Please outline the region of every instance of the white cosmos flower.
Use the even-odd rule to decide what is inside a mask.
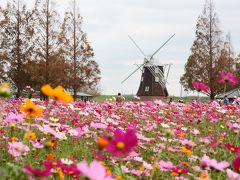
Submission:
[[[170,126],[167,124],[161,123],[161,126],[165,128],[169,128]]]
[[[69,165],[73,164],[73,161],[69,159],[63,158],[61,158],[61,162],[64,164]]]
[[[58,122],[59,120],[59,118],[50,117],[49,120],[53,122]]]

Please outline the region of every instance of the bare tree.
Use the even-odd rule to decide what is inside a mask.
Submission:
[[[219,71],[234,72],[234,65],[233,61],[232,52],[229,52],[231,44],[222,40],[222,33],[218,26],[218,19],[213,7],[213,3],[211,1],[207,0],[202,14],[199,16],[198,21],[196,27],[196,38],[191,49],[191,53],[185,66],[185,71],[184,75],[180,79],[181,84],[187,89],[194,89],[192,85],[192,81],[198,81],[203,82],[209,86],[210,90],[209,95],[212,100],[218,94],[223,91],[222,86],[217,83],[219,76]]]
[[[1,38],[1,62],[4,63],[4,69],[5,73],[2,77],[15,85],[17,89],[17,96],[19,96],[22,90],[27,83],[26,80],[27,72],[24,68],[24,64],[31,58],[32,54],[33,46],[32,39],[34,30],[33,29],[33,17],[34,11],[27,10],[25,5],[21,5],[21,1],[17,0],[12,3],[13,4],[7,3],[6,9],[2,8],[0,13],[3,14],[3,18],[1,22],[1,32],[0,30]]]
[[[75,0],[73,0],[73,5],[72,10],[67,11],[65,14],[63,25],[62,24],[61,40],[64,44],[64,57],[68,62],[70,66],[69,73],[69,88],[73,90],[74,98],[75,99],[79,90],[92,91],[97,89],[98,84],[100,80],[100,72],[99,67],[97,63],[94,59],[94,52],[87,39],[87,35],[82,29],[83,20],[76,7],[77,7]]]
[[[50,59],[60,55],[60,46],[59,39],[60,25],[59,18],[60,20],[59,14],[55,11],[51,9],[50,4],[51,6],[50,0],[44,0],[44,2],[39,0],[37,0],[35,6],[37,10],[36,13],[37,20],[38,24],[36,27],[36,35],[35,42],[36,48],[35,46],[36,58],[38,62],[43,61],[44,63],[44,67],[42,73],[42,74],[39,78],[41,79],[41,83],[43,84],[50,83],[51,85],[49,74],[50,71],[49,66]]]

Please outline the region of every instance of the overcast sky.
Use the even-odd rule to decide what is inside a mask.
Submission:
[[[202,13],[205,0],[119,0],[76,0],[79,5],[80,12],[84,20],[84,28],[88,35],[88,38],[95,52],[96,60],[99,64],[101,69],[101,86],[102,94],[116,94],[120,92],[123,94],[136,94],[140,83],[141,71],[136,73],[124,83],[120,82],[138,67],[133,64],[141,64],[143,61],[143,57],[129,39],[128,35],[132,36],[146,54],[151,54],[165,42],[172,34],[176,33],[175,37],[165,46],[159,52],[155,57],[160,63],[173,63],[169,75],[167,87],[170,95],[180,96],[180,86],[179,81],[180,77],[184,72],[184,66],[190,53],[190,49],[195,38],[195,28],[198,16]],[[223,32],[223,38],[229,32],[231,33],[232,43],[236,55],[240,53],[240,25],[239,21],[240,15],[240,0],[213,0],[218,17],[220,21],[219,27]],[[56,4],[56,8],[62,11],[69,5],[69,0],[55,0]],[[23,0],[29,4],[33,0]],[[1,3],[7,0],[0,0]]]

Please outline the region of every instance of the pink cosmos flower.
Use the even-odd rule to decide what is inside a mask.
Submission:
[[[113,140],[110,141],[106,148],[106,150],[114,156],[118,157],[130,153],[133,148],[133,147],[137,145],[138,143],[137,137],[134,130],[132,129],[128,129],[125,133],[119,129],[118,129],[114,131],[114,136]]]
[[[5,122],[9,123],[13,123],[16,124],[24,121],[24,115],[22,114],[16,114],[12,112],[10,112],[6,117]]]
[[[230,165],[227,161],[223,161],[218,163],[215,159],[212,159],[205,155],[204,155],[200,161],[201,162],[201,166],[206,167],[211,167],[216,169],[217,170],[221,171],[225,168],[229,167]]]
[[[78,162],[77,167],[80,172],[91,180],[112,180],[114,179],[109,176],[108,177],[105,169],[103,165],[100,162],[94,161],[90,163],[92,164],[88,165],[86,161],[83,161],[79,163]]]
[[[214,162],[210,165],[217,170],[221,171],[230,166],[230,164],[226,161],[219,162],[219,163],[215,160],[216,161],[212,161]]]
[[[21,142],[8,142],[8,151],[12,156],[17,157],[24,155],[26,155],[29,150],[30,150],[28,146],[27,146]]]
[[[229,180],[240,180],[240,174],[236,173],[229,169],[227,169],[226,172],[227,172],[227,176]]]
[[[162,160],[159,162],[159,166],[160,170],[165,171],[172,169],[174,167],[172,162],[168,162],[170,161],[166,162]]]
[[[43,140],[44,142],[45,139],[40,140],[42,139],[38,139],[34,141],[31,141],[33,147],[38,148],[44,148]]]
[[[179,141],[183,144],[181,145],[187,146],[192,148],[194,146],[194,142],[190,140],[186,139],[181,140]]]
[[[200,172],[201,170],[202,169],[198,166],[194,166],[191,168],[195,171]]]
[[[239,82],[236,75],[235,75],[231,73],[226,73],[222,71],[223,72],[218,73],[220,74],[220,78],[222,78],[217,82],[220,84],[229,83],[234,86],[238,84]]]
[[[31,175],[35,176],[36,177],[46,177],[51,176],[51,172],[49,168],[48,170],[47,168],[44,170],[42,170],[38,168],[32,169],[34,168],[32,168],[28,165],[27,164],[24,168],[26,172],[30,174]]]
[[[107,129],[107,125],[102,123],[95,123],[93,122],[89,125],[92,127],[98,129]]]
[[[207,93],[209,91],[209,87],[203,83],[195,81],[193,81],[192,84],[194,88],[198,91],[203,91]]]

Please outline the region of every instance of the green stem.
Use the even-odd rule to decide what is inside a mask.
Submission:
[[[224,85],[224,94],[225,96],[226,88],[226,82]]]

